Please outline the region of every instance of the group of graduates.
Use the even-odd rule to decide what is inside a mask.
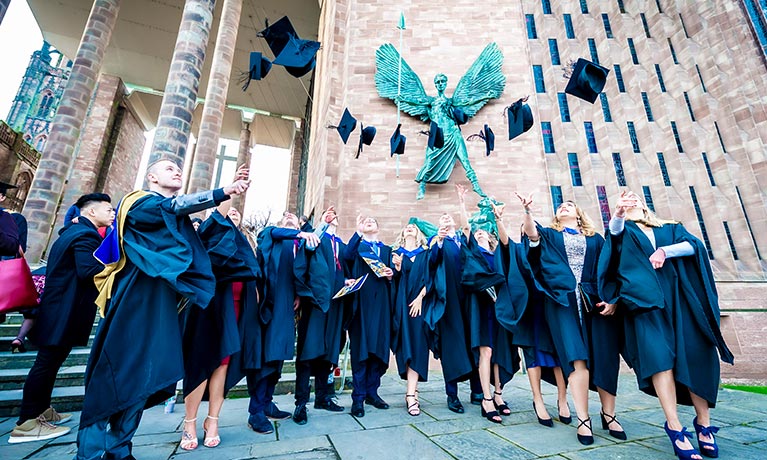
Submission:
[[[180,448],[187,450],[198,448],[197,415],[201,400],[209,398],[208,413],[202,424],[204,447],[220,445],[218,419],[227,390],[245,377],[250,398],[248,424],[256,433],[273,433],[272,419],[292,418],[297,424],[307,424],[310,380],[314,376],[314,409],[340,412],[330,374],[348,337],[352,371],[352,416],[364,417],[367,404],[378,409],[390,408],[377,392],[393,351],[400,377],[407,382],[404,405],[412,417],[420,414],[417,384],[428,379],[430,352],[441,362],[449,410],[463,414],[457,383],[471,379],[471,400],[489,422],[498,423],[512,412],[502,398],[503,387],[519,369],[521,348],[533,392],[533,412],[541,425],[554,426],[541,398],[541,378],[558,386],[558,419],[565,424],[572,422],[565,389],[569,387],[575,406],[578,440],[585,445],[594,442],[588,403],[589,388],[599,392],[601,427],[618,440],[628,438],[615,416],[620,355],[635,371],[640,390],[658,397],[667,419],[665,429],[679,458],[715,457],[719,453],[708,411],[716,403],[719,378],[719,358],[732,363],[732,356],[721,338],[716,291],[705,247],[679,223],[658,219],[634,192],[622,192],[604,238],[574,201],[560,204],[549,227],[533,221],[531,196],[516,195],[524,211],[520,243],[510,240],[503,218],[504,206],[492,205],[494,221],[471,227],[465,207],[466,188],[457,186],[461,206],[459,223],[446,212],[435,226],[414,217],[401,231],[393,246],[381,243],[376,218],[357,216],[357,230],[346,243],[337,236],[338,216],[331,205],[313,230],[302,231],[298,218],[287,211],[277,225],[264,228],[257,237],[256,252],[239,227],[241,215],[227,200],[248,190],[248,170],[240,167],[232,185],[207,192],[180,195],[182,171],[172,160],[162,159],[148,166],[148,190],[129,193],[118,206],[114,228],[102,243],[96,231],[110,209],[108,197],[92,196],[78,224],[65,231],[53,247],[48,274],[78,287],[77,295],[60,315],[77,315],[88,328],[97,309],[102,316],[87,366],[85,395],[78,436],[78,459],[131,459],[132,439],[145,408],[170,398],[182,378],[186,411]],[[33,367],[24,389],[24,398],[37,401],[22,414],[10,442],[52,438],[69,430],[49,423],[62,423],[67,417],[48,408],[53,382],[35,386]],[[67,343],[47,343],[48,363],[39,355],[34,366],[57,371],[75,343],[69,337],[84,326],[59,316]],[[277,407],[272,399],[285,361],[296,358],[295,408],[292,414]],[[677,415],[677,404],[694,405],[697,450]],[[215,207],[197,229],[189,215]],[[46,287],[40,310],[55,302]],[[54,267],[68,264],[70,270],[58,273]],[[57,249],[71,254],[54,260]]]

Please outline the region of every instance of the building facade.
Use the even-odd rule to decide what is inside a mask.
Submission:
[[[44,41],[41,48],[33,53],[6,121],[16,131],[22,133],[24,139],[38,151],[43,151],[50,132],[50,126],[69,77],[73,63],[60,52]]]

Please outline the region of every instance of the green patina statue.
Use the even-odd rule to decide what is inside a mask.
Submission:
[[[434,121],[443,131],[445,144],[440,148],[427,148],[423,167],[419,171],[415,180],[420,183],[417,199],[423,199],[425,192],[426,183],[446,183],[451,175],[456,159],[460,161],[475,192],[485,197],[468,157],[467,148],[456,118],[464,115],[468,118],[473,117],[489,100],[499,98],[505,87],[505,78],[502,72],[503,55],[496,43],[489,43],[459,82],[451,98],[444,95],[447,84],[447,77],[443,74],[435,75],[434,82],[438,95],[434,97],[427,95],[419,77],[401,57],[399,53],[392,44],[384,44],[376,51],[376,67],[375,82],[380,97],[391,99],[398,103],[399,108],[410,115],[418,117],[423,121]]]

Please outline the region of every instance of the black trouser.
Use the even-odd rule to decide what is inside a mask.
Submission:
[[[72,350],[72,346],[45,346],[39,348],[35,362],[26,379],[23,389],[23,396],[20,410],[19,425],[30,419],[35,419],[50,407],[52,393],[57,375],[62,365]]]
[[[310,378],[313,374],[315,378],[315,403],[325,401],[331,397],[332,387],[327,384],[331,368],[330,362],[322,359],[316,359],[307,361],[296,361],[296,382],[295,395],[296,405],[305,404],[309,401],[310,391]]]
[[[478,371],[474,370],[471,374],[470,378],[470,382],[471,392],[477,394],[483,393],[482,385],[479,379]],[[458,381],[445,381],[445,387],[446,395],[458,397]]]

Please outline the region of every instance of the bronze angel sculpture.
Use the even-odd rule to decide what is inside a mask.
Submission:
[[[434,121],[444,132],[444,145],[440,148],[427,147],[424,164],[418,173],[415,180],[420,183],[417,199],[423,199],[425,192],[426,183],[446,183],[451,175],[456,159],[460,161],[475,192],[484,198],[486,195],[479,185],[476,174],[469,161],[467,149],[456,117],[464,114],[469,118],[473,117],[489,100],[499,98],[504,90],[505,78],[502,72],[503,55],[496,43],[489,43],[459,82],[451,98],[444,94],[447,84],[447,77],[443,74],[437,74],[433,80],[437,91],[437,97],[427,95],[419,77],[404,60],[392,44],[384,44],[376,51],[376,68],[375,81],[379,96],[391,99],[398,103],[399,109],[424,121]]]

